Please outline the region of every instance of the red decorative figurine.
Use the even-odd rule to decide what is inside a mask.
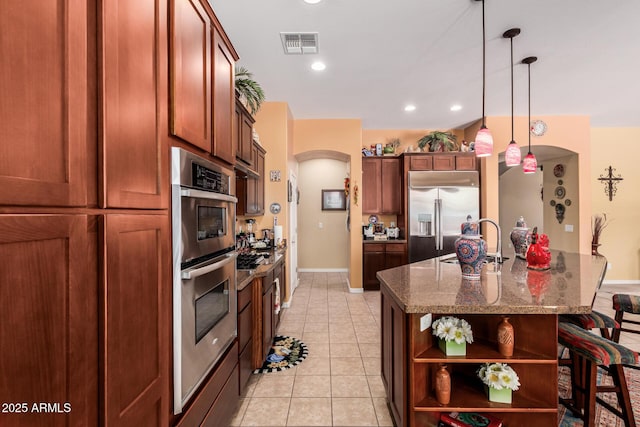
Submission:
[[[548,247],[549,243],[548,235],[544,234],[538,235],[537,230],[537,226],[533,230],[531,237],[531,244],[528,249],[526,256],[528,267],[529,269],[542,271],[550,269],[551,254]]]

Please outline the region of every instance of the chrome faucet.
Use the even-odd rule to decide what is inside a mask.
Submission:
[[[497,245],[496,249],[494,269],[497,269],[500,264],[502,264],[502,251],[501,229],[499,225],[494,221],[488,218],[483,218],[478,220],[478,224],[484,222],[488,222],[492,224],[496,227],[497,231]]]

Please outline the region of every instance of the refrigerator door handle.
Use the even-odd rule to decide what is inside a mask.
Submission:
[[[441,199],[435,199],[434,204],[435,239],[435,244],[437,252],[442,249],[442,244],[441,213]]]

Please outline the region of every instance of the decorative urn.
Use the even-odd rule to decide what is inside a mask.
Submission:
[[[510,239],[513,245],[516,257],[521,259],[526,260],[526,256],[527,252],[530,242],[531,238],[531,234],[528,229],[525,221],[522,215],[516,222],[516,225],[511,232]]]
[[[527,251],[526,259],[527,261],[527,269],[543,271],[550,269],[551,254],[548,247],[549,245],[549,240],[547,234],[542,234],[538,235],[537,230],[537,226],[533,230],[531,237],[531,243]]]
[[[480,274],[486,257],[487,249],[486,243],[481,237],[478,232],[479,228],[478,222],[472,222],[470,214],[465,222],[461,224],[461,236],[455,242],[455,250],[461,269],[463,278],[474,280],[480,280]]]

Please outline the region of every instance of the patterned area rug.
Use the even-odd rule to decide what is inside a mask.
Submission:
[[[625,368],[625,375],[635,418],[637,424],[640,420],[640,371],[635,369]],[[624,426],[623,421],[618,417],[597,403],[596,408],[595,425],[601,427],[620,427]],[[583,426],[583,421],[576,417],[562,405],[559,405],[559,427],[566,427]],[[570,397],[570,386],[569,369],[566,367],[561,367],[559,371],[559,394],[563,397]],[[616,393],[599,393],[598,395],[613,406],[618,408]],[[598,376],[598,383],[611,384],[613,380],[599,369]]]
[[[253,374],[283,371],[299,364],[307,357],[308,353],[306,345],[298,339],[286,336],[275,336],[272,347],[261,368],[254,370]]]

